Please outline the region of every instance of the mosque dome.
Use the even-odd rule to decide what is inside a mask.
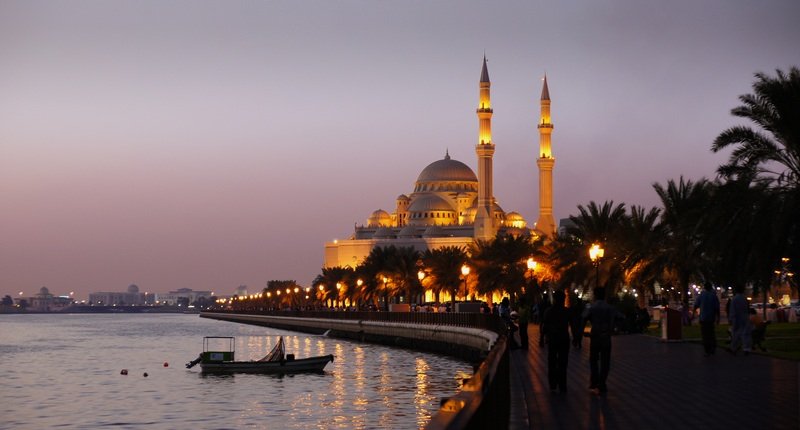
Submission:
[[[439,225],[433,225],[426,228],[422,235],[422,237],[426,238],[445,237],[446,235],[444,231]]]
[[[411,200],[410,199],[407,195],[403,194],[402,194],[398,196],[396,200],[407,201]]]
[[[461,162],[450,158],[449,154],[445,155],[444,159],[435,161],[424,168],[417,178],[417,183],[426,182],[478,182],[476,175],[468,166]]]
[[[39,294],[43,296],[51,295],[48,288],[43,286],[43,287],[40,288]]]
[[[473,205],[465,210],[463,214],[463,222],[466,224],[470,224],[474,223],[477,213],[477,198]],[[505,222],[506,215],[502,208],[495,202],[493,204],[493,218]]]
[[[419,235],[417,228],[413,225],[409,224],[404,227],[398,234],[399,239],[400,238],[409,238],[418,237]]]
[[[517,212],[513,211],[506,214],[505,219],[505,225],[509,227],[517,228],[522,229],[526,227],[527,223],[525,219]]]
[[[446,201],[435,194],[421,193],[414,198],[408,210],[410,215],[409,223],[416,225],[449,225],[457,223],[457,217],[456,210]]]
[[[390,227],[392,223],[391,215],[387,212],[381,209],[378,209],[371,214],[367,221],[367,227]]]
[[[127,291],[129,293],[130,293],[134,294],[139,293],[139,288],[137,285],[133,284],[132,284],[128,286]]]
[[[408,209],[411,212],[442,211],[454,211],[450,204],[434,194],[428,194],[426,195],[421,195],[414,199]]]
[[[373,237],[377,239],[383,239],[392,238],[394,237],[394,233],[391,228],[387,227],[381,227],[376,230],[374,235]]]

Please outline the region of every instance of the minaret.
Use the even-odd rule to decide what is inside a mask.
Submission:
[[[551,145],[551,134],[553,130],[553,126],[550,115],[550,105],[551,103],[545,74],[540,101],[540,120],[538,126],[540,139],[539,156],[537,163],[539,170],[539,218],[536,224],[536,229],[542,234],[552,238],[556,232],[556,228],[552,211],[553,207],[552,178],[552,173],[556,159],[552,156]]]
[[[477,208],[474,224],[474,239],[488,240],[494,238],[496,231],[495,223],[493,217],[492,162],[495,146],[492,142],[491,133],[491,120],[493,112],[490,101],[490,82],[488,73],[486,57],[484,56],[479,86],[479,105],[477,111],[479,122],[479,138],[476,147],[476,153],[478,157],[478,180],[479,184]]]

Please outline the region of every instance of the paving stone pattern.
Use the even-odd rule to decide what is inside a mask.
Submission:
[[[702,345],[695,343],[666,343],[645,335],[616,335],[612,341],[612,354],[607,395],[594,395],[589,392],[589,339],[585,338],[582,350],[571,349],[568,367],[568,394],[551,393],[547,381],[547,352],[537,345],[538,327],[529,325],[530,350],[511,350],[511,406],[510,429],[672,429],[676,430],[699,429],[783,429],[800,430],[800,363],[753,354],[733,356],[726,349],[718,349],[714,356],[704,358]]]

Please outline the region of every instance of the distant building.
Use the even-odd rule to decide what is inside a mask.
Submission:
[[[145,294],[139,292],[139,287],[134,284],[128,285],[127,292],[100,292],[90,293],[89,298],[90,304],[95,305],[118,306],[145,305]]]
[[[40,291],[35,296],[24,299],[28,304],[27,309],[30,310],[42,312],[55,312],[60,311],[72,304],[73,300],[69,297],[55,296],[49,292],[48,287],[41,287]],[[18,304],[21,299],[19,299]]]
[[[158,304],[169,305],[178,305],[184,303],[188,305],[197,301],[198,299],[203,298],[209,299],[213,296],[211,291],[195,291],[189,288],[180,288],[180,289],[166,293],[156,293],[156,301]]]

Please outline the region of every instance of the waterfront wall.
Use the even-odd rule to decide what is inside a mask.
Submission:
[[[327,332],[331,336],[441,353],[458,357],[475,362],[484,360],[500,336],[495,331],[485,328],[454,325],[390,321],[371,320],[360,318],[353,319],[301,317],[276,315],[266,315],[255,313],[203,312],[200,316],[206,318],[319,334]],[[347,315],[355,317],[359,315]]]

